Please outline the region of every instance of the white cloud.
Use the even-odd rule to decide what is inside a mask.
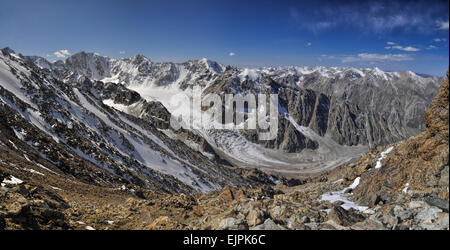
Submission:
[[[348,56],[341,59],[342,63],[350,63],[352,62],[361,61],[361,58],[360,58],[356,56]]]
[[[125,54],[125,51],[119,51],[119,54]]]
[[[309,47],[313,44],[311,42],[307,42],[306,47]]]
[[[235,56],[235,53],[234,52],[230,52],[229,55],[230,56]]]
[[[54,55],[58,58],[63,58],[70,55],[70,52],[67,50],[61,50],[54,52]]]
[[[320,55],[321,58],[330,59],[336,59],[337,57],[333,55],[321,54],[323,55]]]
[[[317,58],[319,61],[323,61],[325,59],[336,59],[336,56],[324,54],[321,54],[323,55],[319,55],[321,56]]]
[[[398,33],[409,32],[428,34],[432,33],[433,27],[436,27],[436,17],[447,17],[448,5],[441,1],[413,1],[405,4],[401,1],[377,1],[373,3],[367,3],[367,1],[324,1],[319,8],[314,5],[305,5],[301,8],[291,8],[289,13],[292,21],[302,28],[309,29],[315,33],[341,27],[346,28],[355,28],[366,33],[384,34],[394,32]],[[446,26],[448,30],[448,20]]]
[[[448,30],[449,28],[449,22],[448,20],[446,21],[437,21],[436,23],[438,27],[438,29],[443,30]]]
[[[347,63],[360,61],[369,62],[373,62],[378,61],[376,62],[385,61],[397,61],[395,62],[402,61],[409,61],[414,59],[410,56],[412,55],[404,54],[377,54],[365,53],[361,53],[355,56],[347,56],[341,59],[342,63]]]
[[[389,50],[390,49],[395,49],[405,51],[413,52],[420,51],[420,50],[421,49],[410,46],[407,46],[405,47],[398,45],[394,45],[396,46],[385,46],[384,48]],[[393,45],[397,43],[391,42],[387,42],[388,45]]]
[[[448,40],[445,38],[435,38],[434,41],[437,42],[445,42]]]
[[[395,46],[392,46],[392,49],[395,49],[405,51],[412,52],[421,51],[419,50],[421,49],[410,46],[405,47],[401,46],[397,46],[399,45]]]
[[[432,49],[436,49],[437,47],[433,45],[429,45],[427,48],[428,50]]]

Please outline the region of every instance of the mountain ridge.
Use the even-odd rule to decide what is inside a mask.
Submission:
[[[135,58],[133,65],[121,62],[108,69],[105,63],[75,58],[66,65],[59,63],[55,69],[41,68],[32,61],[40,58],[23,57],[5,49],[0,52],[0,115],[5,118],[0,121],[0,199],[5,208],[0,211],[0,228],[19,229],[304,229],[448,229],[448,79],[439,89],[434,89],[436,82],[407,73],[392,74],[387,79],[374,68],[376,75],[354,78],[351,72],[341,72],[343,77],[326,77],[325,71],[298,75],[275,71],[261,72],[231,68],[217,75],[219,68],[211,72],[209,61],[187,63],[182,80],[178,81],[180,74],[172,64],[153,64],[142,58]],[[173,130],[168,123],[175,113],[169,98],[178,93],[185,93],[190,86],[202,86],[206,92],[220,94],[275,93],[279,95],[279,128],[276,140],[260,143],[251,131],[233,130]],[[124,80],[130,84],[122,84],[104,80],[106,76]],[[373,145],[359,145],[366,138],[372,138]],[[410,132],[414,137],[402,141]],[[427,98],[437,92],[432,102]]]
[[[399,72],[408,73],[412,73],[421,77],[427,78],[440,77],[445,77],[445,74],[441,75],[432,75],[424,73],[410,71],[410,70],[399,71],[387,70],[382,70],[377,67],[371,68],[365,67],[359,68],[347,66],[326,66],[328,67],[320,66],[302,66],[296,65],[274,66],[262,66],[256,67],[242,66],[226,65],[226,67],[241,69],[255,69],[262,70],[266,69],[275,70],[286,69],[284,70],[298,68],[309,69],[310,71],[314,71],[323,68],[327,68],[345,70],[349,70],[354,69],[361,71],[361,69],[368,70],[373,70],[377,69],[385,73],[401,73]],[[148,57],[143,54],[139,53],[129,57],[122,57],[114,58],[106,56],[101,55],[95,52],[80,51],[73,54],[62,60],[56,60],[52,62],[48,61],[45,57],[37,56],[24,56],[27,57],[34,57],[38,58],[43,59],[53,64],[59,61],[63,62],[69,58],[78,54],[92,54],[101,57],[103,57],[114,60],[118,60],[131,59],[137,57],[142,57],[152,62],[159,63],[171,63],[171,61],[153,61]],[[193,61],[199,61],[206,60],[216,64],[220,64],[216,61],[204,57],[197,59],[190,59],[186,61],[180,62],[172,62],[175,64],[182,64]],[[9,50],[13,53],[15,53],[14,50]],[[4,49],[9,48],[10,47],[5,47]]]
[[[323,66],[314,70],[303,67],[282,70],[266,69],[262,71],[239,69],[221,65],[206,59],[194,60],[179,64],[171,63],[154,63],[141,55],[119,60],[84,52],[75,54],[63,61],[57,61],[48,68],[38,66],[47,63],[38,57],[25,57],[15,54],[11,49],[3,49],[4,62],[17,66],[9,70],[13,72],[11,78],[20,78],[4,86],[6,90],[16,90],[12,93],[39,111],[26,116],[52,137],[59,138],[52,127],[42,116],[48,117],[49,121],[55,118],[64,127],[84,121],[88,126],[81,129],[105,139],[120,158],[130,160],[130,156],[139,159],[139,168],[149,167],[183,179],[185,184],[192,185],[180,172],[194,179],[201,175],[205,183],[204,190],[216,189],[225,184],[246,183],[226,168],[219,168],[223,175],[218,179],[210,174],[216,172],[217,164],[230,164],[234,167],[257,168],[289,176],[302,175],[315,175],[356,158],[370,148],[394,142],[419,132],[422,128],[419,118],[427,100],[434,92],[435,78],[425,79],[411,74],[404,78],[408,73],[390,73],[389,77],[381,74],[377,69],[371,69],[375,76],[361,72],[357,80],[336,68],[332,78]],[[255,140],[255,135],[246,131],[216,131],[204,130],[175,132],[168,127],[168,121],[174,113],[169,98],[177,93],[183,93],[191,86],[201,86],[204,90],[220,94],[227,93],[252,93],[259,92],[269,94],[274,90],[279,94],[281,107],[287,112],[279,114],[280,128],[276,141],[266,143]],[[159,151],[181,165],[168,172],[165,166],[149,158],[147,145],[153,150]],[[41,88],[42,82],[56,95],[55,101],[64,103],[56,109],[40,97],[45,95]],[[375,91],[381,89],[381,83],[385,89],[386,97],[369,107],[364,101],[374,97]],[[105,153],[85,147],[86,152],[81,152],[72,147],[78,155],[92,159]],[[74,112],[70,109],[78,110],[78,122],[73,124],[72,117],[60,114]],[[394,97],[399,88],[405,88],[406,97]],[[195,162],[190,170],[184,169],[184,159],[189,159],[190,163]],[[429,92],[424,97],[420,92],[425,89],[429,86]],[[205,176],[200,169],[208,165]],[[86,156],[87,152],[96,152],[94,156]],[[406,126],[409,121],[413,121],[411,129]],[[362,90],[366,96],[355,100],[355,96],[363,96]],[[22,81],[27,82],[27,92]],[[140,147],[142,139],[146,147]],[[349,69],[350,73],[358,72],[353,69]],[[401,81],[391,82],[399,77]],[[392,102],[391,107],[385,104]]]

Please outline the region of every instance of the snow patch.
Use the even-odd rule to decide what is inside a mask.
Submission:
[[[343,181],[342,177],[341,179],[339,179],[333,182],[333,184],[335,184],[339,183]]]
[[[321,201],[328,201],[332,203],[339,201],[343,202],[344,203],[340,206],[346,210],[353,208],[359,211],[365,211],[369,207],[357,205],[355,202],[351,201],[348,199],[351,194],[347,194],[345,193],[347,190],[356,188],[359,185],[360,179],[358,176],[350,186],[345,188],[342,190],[336,192],[332,192],[326,193],[321,196]]]
[[[359,185],[360,181],[360,177],[357,177],[351,185],[345,189],[343,190],[345,191],[349,189],[353,190]]]
[[[393,147],[391,147],[382,152],[380,158],[379,157],[376,163],[375,169],[378,169],[382,167],[381,161],[392,151]]]
[[[8,140],[9,143],[17,150],[18,150],[17,146],[10,140]]]
[[[17,185],[23,183],[23,181],[11,175],[9,178],[5,178],[2,182],[2,186],[4,186],[4,184]]]
[[[25,153],[24,155],[24,157],[28,162],[32,162]]]
[[[19,131],[14,128],[13,129],[13,130],[17,138],[21,139],[19,140],[24,140],[24,136],[26,136],[26,132],[22,131]]]
[[[404,193],[408,193],[408,189],[410,184],[408,183],[407,182],[404,189],[402,189],[403,194]]]
[[[50,185],[51,188],[55,190],[61,190],[63,189],[53,186]]]
[[[242,82],[248,78],[248,80],[256,81],[260,76],[260,71],[256,69],[253,69],[245,68],[238,76],[241,82]]]
[[[41,168],[56,175],[60,175],[59,174],[47,168],[41,164],[37,163],[36,165]]]
[[[25,168],[25,170],[33,174],[37,174],[42,176],[46,176],[45,175],[33,169],[31,169]]]

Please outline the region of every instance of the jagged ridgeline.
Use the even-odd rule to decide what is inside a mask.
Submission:
[[[92,182],[121,184],[125,183],[158,190],[177,193],[215,190],[225,185],[248,187],[258,185],[258,180],[243,177],[235,171],[235,167],[258,168],[288,175],[308,175],[317,174],[349,161],[375,147],[405,139],[424,130],[423,117],[443,78],[420,76],[412,72],[383,72],[377,68],[359,69],[354,68],[296,67],[241,69],[224,65],[205,59],[188,61],[184,63],[154,62],[141,55],[123,59],[113,59],[93,53],[80,52],[62,61],[50,62],[43,58],[23,56],[5,47],[0,53],[0,110],[2,114],[2,143],[28,157],[46,168],[63,171]],[[227,94],[252,93],[278,94],[279,100],[278,129],[276,139],[267,141],[258,140],[258,130],[211,130],[207,129],[175,130],[169,125],[170,117],[177,112],[171,102],[171,97],[179,93],[184,93],[194,86],[199,86],[207,93]],[[278,182],[267,176],[262,182]]]

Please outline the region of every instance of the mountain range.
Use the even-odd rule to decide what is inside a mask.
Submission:
[[[21,154],[53,171],[66,171],[79,178],[96,182],[127,183],[141,187],[178,193],[216,190],[226,185],[241,187],[257,185],[236,172],[237,168],[264,170],[274,183],[285,177],[317,175],[345,163],[353,161],[369,150],[413,136],[424,130],[423,117],[443,77],[424,77],[411,72],[384,72],[377,68],[291,67],[244,69],[223,65],[207,59],[193,60],[184,63],[154,62],[142,55],[121,59],[113,59],[93,53],[79,52],[62,61],[50,62],[41,57],[20,55],[6,47],[1,50],[0,61],[1,70],[0,87],[1,107],[11,138],[3,137],[4,144],[20,148]],[[178,93],[183,93],[192,86],[200,86],[204,92],[217,94],[276,93],[279,97],[279,120],[277,138],[269,141],[257,140],[258,130],[221,130],[201,129],[176,131],[169,126],[169,121],[175,110],[169,98]]]
[[[448,202],[448,142],[448,77],[421,76],[411,72],[384,72],[377,68],[286,67],[249,69],[227,66],[205,59],[176,63],[153,62],[141,55],[123,59],[112,59],[93,53],[79,52],[62,61],[50,62],[41,57],[20,55],[8,48],[0,50],[0,229],[209,229],[304,230],[449,229]],[[277,134],[273,140],[259,140],[260,128],[253,130],[239,128],[222,130],[203,127],[175,129],[169,122],[181,113],[173,103],[173,96],[188,94],[191,87],[201,88],[204,94],[278,94]],[[249,108],[241,110],[249,123]],[[183,103],[181,114],[191,107]],[[193,113],[194,122],[198,122],[198,113]]]

